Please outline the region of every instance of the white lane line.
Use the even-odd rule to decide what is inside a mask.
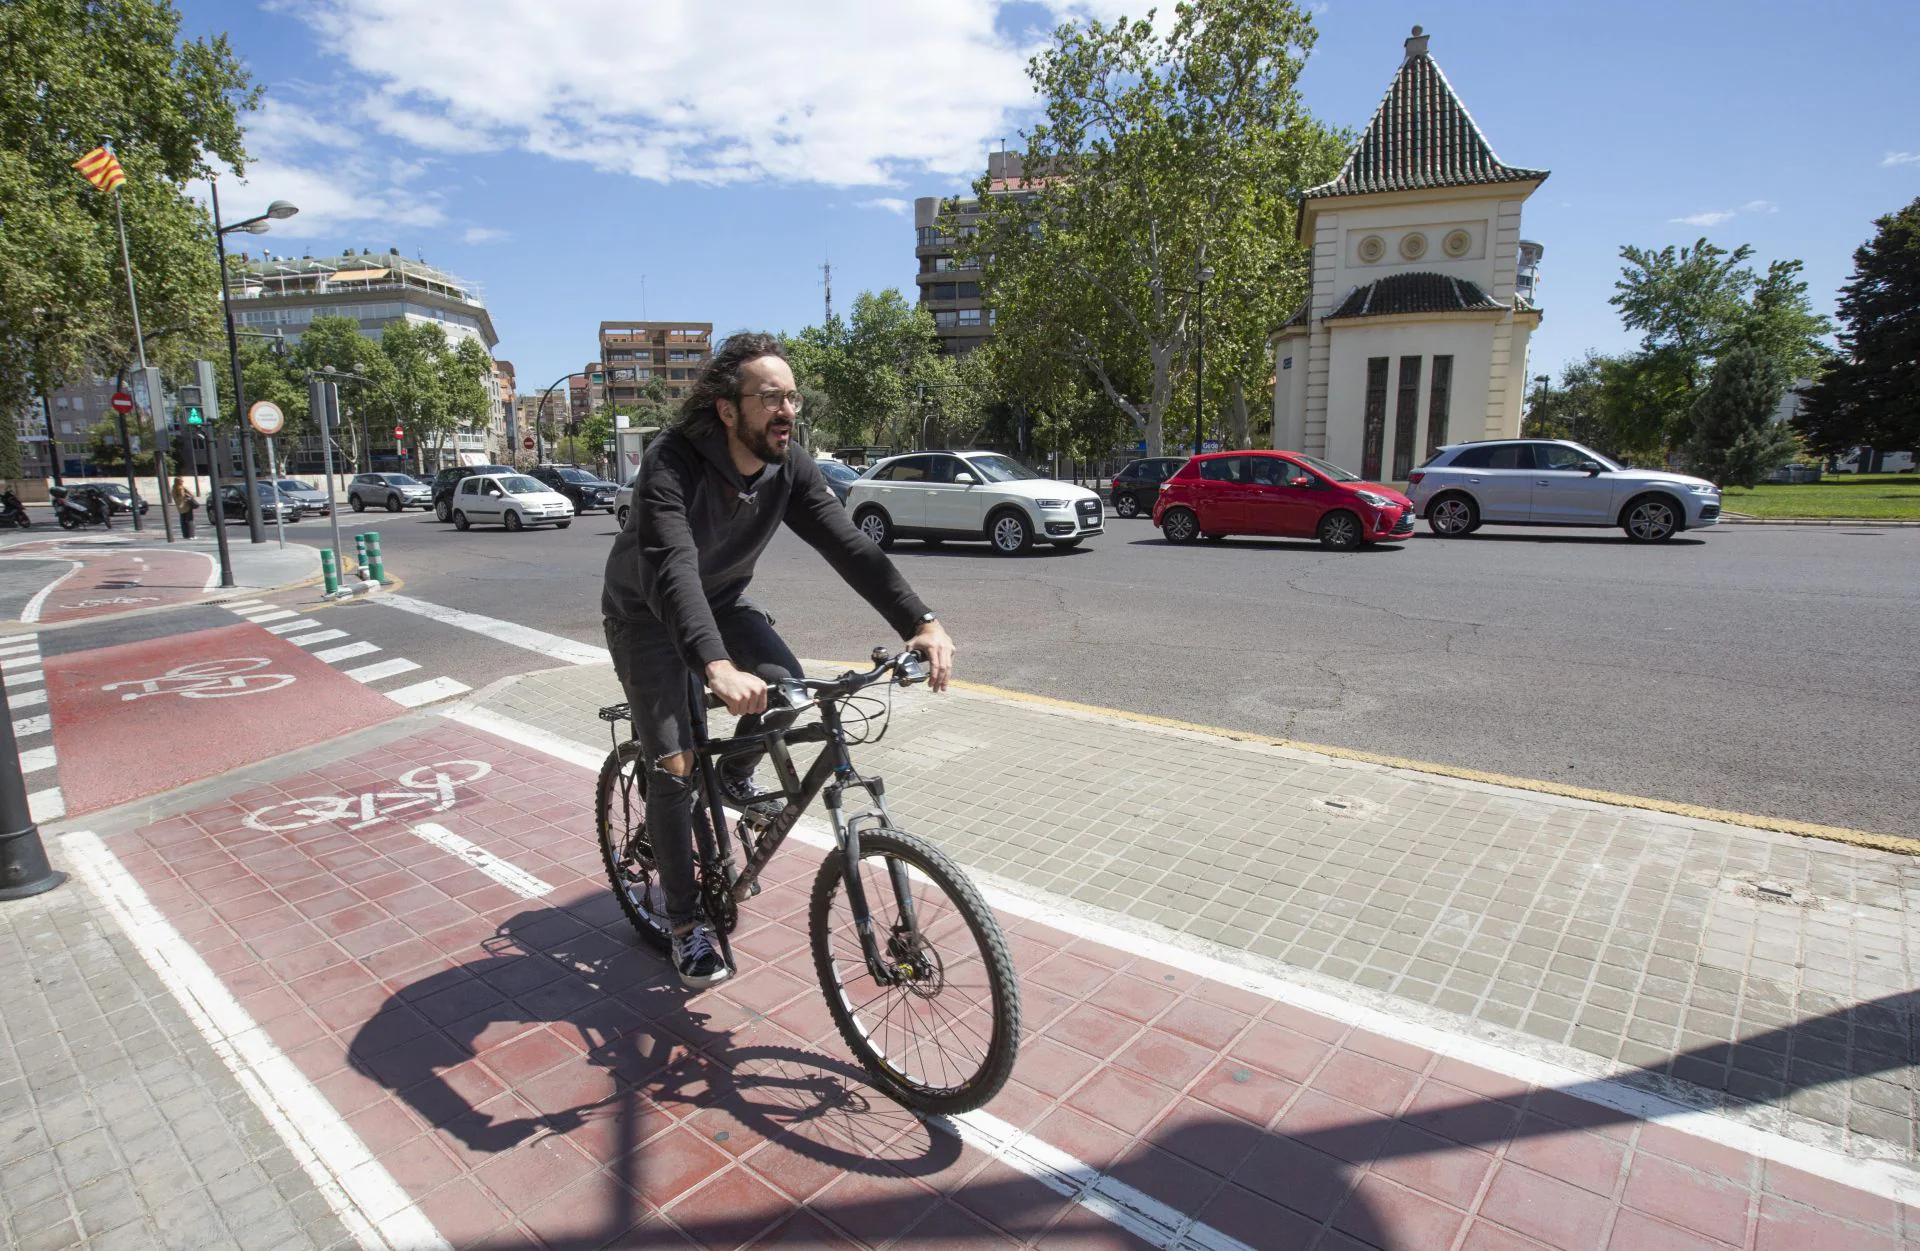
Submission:
[[[0,670],[10,670],[24,668],[36,665],[40,663],[36,648],[32,653],[19,655],[0,660]]]
[[[84,567],[84,561],[70,561],[71,567],[68,571],[45,586],[31,598],[22,611],[19,619],[26,623],[38,623],[47,599],[54,590]]]
[[[47,694],[44,686],[20,691],[16,693],[9,693],[7,700],[12,709],[17,710],[24,707],[35,706],[47,703]]]
[[[452,1251],[450,1246],[324,1096],[247,1013],[177,930],[153,906],[134,878],[93,833],[69,833],[62,841],[77,869],[278,1134],[363,1251]]]
[[[1622,1069],[1597,1075],[1521,1053],[1492,1041],[1455,1032],[1427,1022],[1408,1020],[1328,992],[1112,925],[1063,906],[1063,901],[1035,899],[975,878],[975,885],[992,908],[1274,1000],[1492,1072],[1612,1109],[1638,1121],[1653,1122],[1761,1159],[1772,1160],[1907,1206],[1920,1204],[1920,1176],[1893,1162],[1853,1157],[1764,1128],[1703,1111],[1622,1080],[1638,1070]],[[483,708],[462,706],[442,712],[444,717],[597,772],[606,753]],[[832,832],[819,820],[807,817],[794,827],[793,837],[814,846],[832,848]],[[1804,1124],[1786,1123],[1787,1130],[1805,1130]]]
[[[420,668],[419,664],[408,659],[396,657],[369,665],[345,671],[346,676],[362,683],[369,683]]]
[[[56,749],[52,746],[44,746],[18,751],[19,768],[23,774],[54,767],[57,763]]]
[[[273,608],[262,612],[244,611],[237,613],[256,625],[263,625],[269,622],[280,621],[298,616],[294,610]]]
[[[6,673],[0,676],[0,680],[7,690],[11,691],[17,688],[41,684],[44,680],[44,671],[38,668],[30,670]]]
[[[37,715],[13,721],[13,732],[17,738],[51,731],[51,719],[49,715]]]
[[[319,631],[291,637],[288,641],[303,646],[330,641],[334,639],[347,637],[347,632],[339,629],[327,629]]]
[[[264,605],[266,601],[259,599],[246,599],[248,600],[228,601],[223,602],[222,606],[235,610],[250,608]]]
[[[461,859],[521,896],[531,899],[545,895],[554,889],[552,885],[483,849],[437,823],[423,823],[409,828],[413,834]]]
[[[66,806],[61,788],[57,786],[29,793],[28,799],[31,817],[36,822],[49,822],[65,817]]]
[[[380,595],[372,597],[369,601],[473,632],[515,646],[574,664],[599,664],[609,660],[604,646],[591,645],[515,623],[450,608],[402,595]]]
[[[328,663],[332,663],[373,653],[382,650],[378,645],[365,641],[358,641],[346,645],[313,653],[315,657]]]
[[[455,679],[443,676],[386,692],[387,697],[405,707],[416,707],[461,694],[471,690],[469,686]]]
[[[299,630],[321,627],[323,623],[313,618],[302,618],[297,620],[280,623],[264,627],[269,633],[283,636]]]

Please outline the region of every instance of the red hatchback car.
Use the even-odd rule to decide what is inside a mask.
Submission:
[[[1161,487],[1152,518],[1168,541],[1187,544],[1202,536],[1216,541],[1230,534],[1317,538],[1327,548],[1348,551],[1365,543],[1406,537],[1413,533],[1415,509],[1408,497],[1389,487],[1366,481],[1324,460],[1294,452],[1242,451],[1207,454],[1192,458]]]

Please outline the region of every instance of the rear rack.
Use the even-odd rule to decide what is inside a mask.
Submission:
[[[631,707],[629,703],[620,703],[601,707],[598,711],[599,718],[606,722],[611,723],[631,719]]]

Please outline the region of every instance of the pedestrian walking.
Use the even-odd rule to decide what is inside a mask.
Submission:
[[[182,537],[186,539],[194,538],[194,513],[197,507],[195,498],[182,479],[176,478],[173,487],[173,498],[176,511],[179,517]]]

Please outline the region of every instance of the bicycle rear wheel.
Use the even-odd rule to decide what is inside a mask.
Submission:
[[[615,897],[643,941],[662,954],[670,949],[671,931],[646,829],[644,770],[641,765],[641,745],[628,740],[609,753],[600,771],[596,791],[595,814],[600,850]]]
[[[998,1093],[1013,1069],[1019,1034],[1019,998],[1011,958],[998,923],[964,873],[930,842],[904,831],[889,829],[861,833],[859,872],[883,961],[895,972],[895,980],[879,983],[867,965],[846,893],[845,852],[834,850],[820,867],[811,899],[810,928],[816,968],[831,1014],[844,1040],[886,1094],[911,1109],[936,1114],[957,1114],[980,1107]]]

